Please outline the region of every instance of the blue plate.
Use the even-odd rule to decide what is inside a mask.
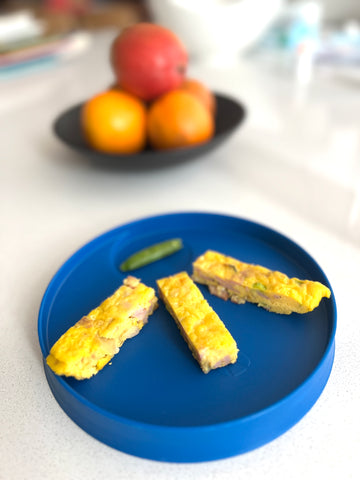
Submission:
[[[319,307],[309,314],[277,315],[251,304],[237,305],[211,295],[206,287],[200,286],[205,297],[222,319],[238,343],[240,352],[237,364],[203,374],[162,303],[150,318],[148,323],[137,337],[126,341],[111,363],[91,379],[79,381],[54,375],[44,362],[45,374],[55,398],[71,419],[92,436],[117,449],[140,457],[163,461],[192,462],[212,460],[236,455],[258,447],[279,436],[301,419],[317,400],[326,384],[331,371],[335,348],[336,306],[333,292],[330,299],[323,299]],[[315,261],[296,243],[269,228],[240,218],[207,213],[177,213],[143,219],[116,228],[91,241],[74,254],[60,269],[49,284],[40,307],[38,329],[40,344],[44,358],[60,335],[109,295],[121,284],[125,276],[118,267],[125,258],[138,249],[172,237],[182,237],[185,247],[172,256],[131,272],[156,289],[156,279],[183,270],[191,271],[192,260],[209,248],[234,256],[246,262],[261,264],[292,276],[320,281],[331,288],[325,275]]]

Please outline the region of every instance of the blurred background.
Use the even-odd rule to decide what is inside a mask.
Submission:
[[[358,243],[360,239],[360,134],[358,121],[360,74],[360,0],[40,0],[0,0],[0,113],[4,114],[37,102],[47,112],[48,129],[52,121],[61,111],[106,87],[112,81],[108,52],[110,43],[115,34],[128,25],[143,21],[150,21],[165,25],[174,31],[186,45],[190,59],[190,73],[207,82],[210,88],[233,96],[245,104],[248,111],[246,126],[233,144],[241,158],[254,159],[242,165],[240,175],[245,185],[269,195],[299,213]],[[35,69],[37,74],[32,82],[26,81]],[[275,173],[280,172],[282,176],[281,189]],[[299,187],[294,191],[294,178]],[[275,189],[271,186],[274,182],[279,186]],[[36,111],[41,120],[41,109]],[[104,37],[104,32],[114,32]]]
[[[360,2],[356,0],[201,0],[0,0],[0,50],[2,71],[31,59],[36,55],[37,60],[41,59],[41,53],[49,54],[49,49],[42,52],[47,42],[54,47],[54,39],[74,31],[97,31],[112,27],[118,29],[140,21],[153,21],[171,28],[185,43],[192,60],[226,64],[233,61],[239,53],[243,54],[260,55],[273,61],[290,62],[299,59],[300,54],[318,65],[355,67],[359,61],[360,31]]]
[[[162,0],[158,2],[149,0],[0,0],[0,10],[2,15],[26,10],[31,12],[39,19],[44,20],[48,32],[57,32],[79,27],[94,28],[100,28],[113,25],[122,27],[127,24],[147,19],[151,16],[151,10],[154,4],[160,4],[166,12],[167,4],[182,5],[188,8],[197,8],[197,4],[202,8],[207,9],[211,3],[227,4],[238,3],[233,0],[195,0]],[[356,0],[319,0],[312,2],[293,0],[282,1],[285,5],[312,3],[320,5],[324,13],[324,20],[335,25],[340,25],[352,19],[360,20],[360,2]],[[275,3],[271,0],[262,2],[264,6],[268,3]]]

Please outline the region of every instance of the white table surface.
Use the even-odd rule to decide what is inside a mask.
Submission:
[[[52,133],[51,124],[61,111],[107,87],[113,81],[108,59],[108,48],[113,36],[112,32],[98,35],[87,52],[77,58],[49,69],[10,79],[0,79],[1,262],[0,409],[0,479],[88,479],[109,478],[158,480],[165,479],[301,479],[305,478],[356,479],[360,468],[360,334],[358,309],[360,256],[360,84],[335,81],[331,79],[316,79],[307,91],[300,91],[293,78],[246,61],[225,70],[191,63],[189,73],[206,82],[215,90],[232,95],[244,103],[249,111],[247,122],[222,147],[195,161],[161,169],[133,172],[94,166],[59,142]],[[338,310],[335,362],[328,384],[316,404],[302,420],[281,437],[254,451],[225,460],[195,464],[173,464],[144,460],[113,449],[90,437],[68,418],[52,396],[45,378],[37,334],[37,315],[42,296],[53,274],[72,253],[88,240],[120,224],[149,215],[184,210],[210,211],[236,215],[260,222],[278,230],[296,241],[316,259],[327,275],[334,289]]]

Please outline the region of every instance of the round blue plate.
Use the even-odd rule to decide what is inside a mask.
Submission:
[[[44,362],[46,377],[55,398],[71,419],[92,436],[117,449],[140,457],[164,461],[193,462],[219,459],[239,454],[261,446],[282,434],[300,420],[318,399],[330,375],[335,349],[336,307],[333,292],[330,299],[323,299],[318,308],[307,314],[277,315],[251,304],[237,305],[211,295],[206,287],[200,286],[205,297],[222,319],[237,342],[240,351],[238,363],[203,374],[173,321],[162,303],[139,335],[126,341],[111,363],[91,379],[79,381],[54,375]],[[61,334],[113,292],[122,282],[125,276],[118,267],[125,258],[138,249],[169,238],[182,237],[185,247],[171,256],[132,272],[145,283],[156,288],[156,279],[184,270],[191,272],[191,263],[207,249],[213,249],[250,263],[260,264],[295,277],[320,281],[331,288],[325,275],[315,261],[296,243],[269,228],[240,218],[207,213],[177,213],[143,219],[116,228],[91,241],[74,254],[60,269],[49,284],[40,307],[38,329],[40,344],[44,358]]]

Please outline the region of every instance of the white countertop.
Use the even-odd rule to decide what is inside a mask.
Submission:
[[[301,479],[316,475],[330,479],[355,479],[359,470],[360,432],[360,332],[356,302],[359,287],[360,251],[360,84],[346,84],[327,79],[317,79],[307,91],[300,91],[290,77],[244,60],[223,72],[209,66],[190,64],[190,73],[208,83],[214,90],[233,95],[245,104],[249,112],[247,122],[220,148],[194,161],[156,170],[125,171],[92,165],[59,142],[52,133],[51,124],[60,112],[106,87],[113,81],[106,52],[114,34],[101,34],[94,39],[91,48],[78,58],[49,69],[10,79],[0,79],[1,224],[1,282],[0,391],[1,395],[0,434],[1,479],[95,479],[99,478],[154,479]],[[37,315],[42,296],[53,274],[75,250],[92,238],[120,224],[149,215],[185,210],[210,211],[231,214],[257,221],[275,229],[295,240],[315,258],[328,276],[336,297],[338,312],[335,361],[328,384],[316,404],[303,419],[285,434],[257,450],[225,460],[195,464],[175,464],[150,461],[125,454],[102,444],[85,433],[66,416],[53,397],[45,379],[37,334]]]

